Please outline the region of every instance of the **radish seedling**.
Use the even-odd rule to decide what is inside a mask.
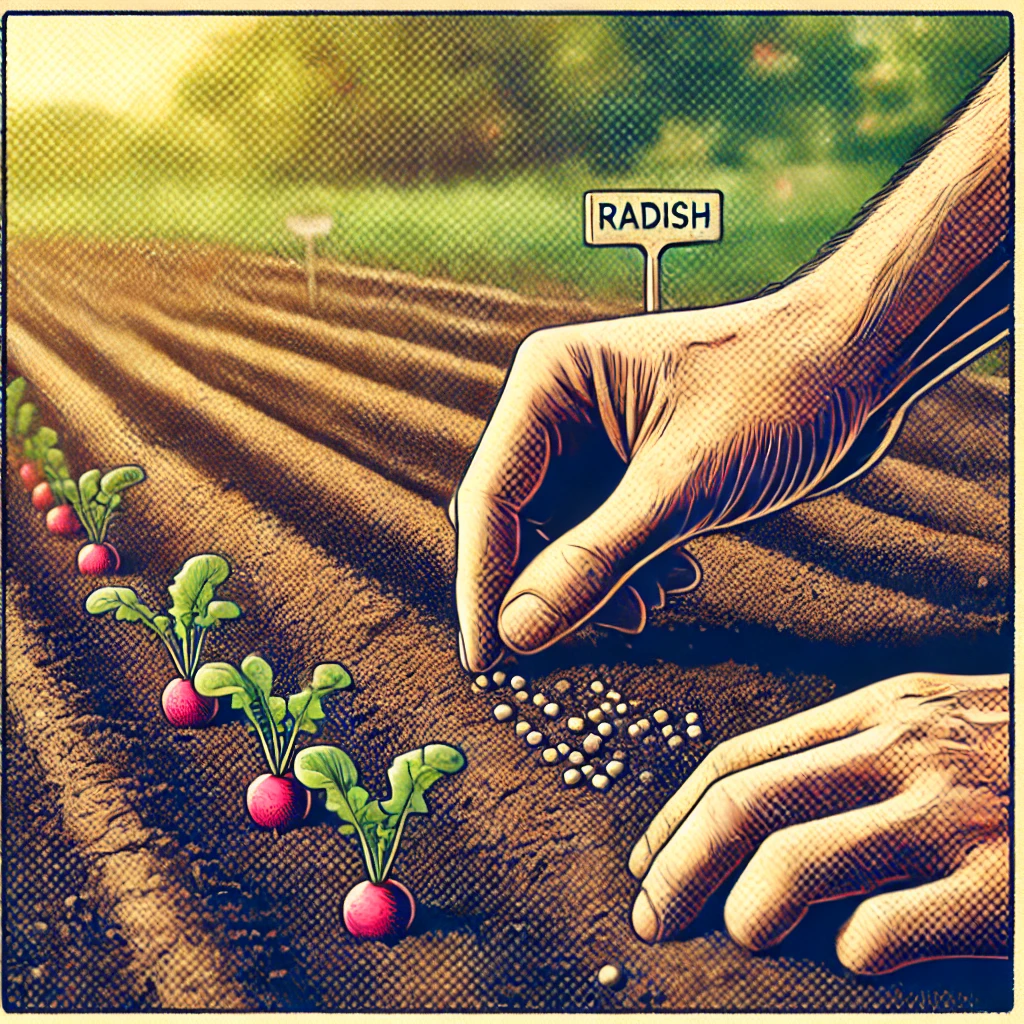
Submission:
[[[33,491],[43,481],[42,462],[48,451],[57,444],[57,433],[51,428],[43,426],[37,428],[38,410],[33,403],[24,401],[27,384],[24,378],[18,377],[8,383],[5,393],[5,428],[9,444],[13,447],[21,446],[23,462],[19,469],[19,475],[26,489]]]
[[[88,575],[103,575],[115,572],[120,568],[120,555],[112,544],[107,543],[105,538],[112,519],[118,515],[122,500],[122,492],[146,479],[145,473],[141,467],[131,465],[115,468],[101,477],[99,469],[89,470],[80,477],[77,484],[70,477],[61,480],[63,495],[70,502],[86,532],[89,542],[78,552],[78,566],[80,573]]]
[[[72,536],[84,532],[77,515],[65,497],[65,482],[71,479],[62,450],[52,447],[46,454],[42,464],[46,482],[39,485],[33,493],[33,500],[35,504],[36,493],[46,486],[50,496],[57,504],[47,512],[46,523],[48,530],[59,535]]]
[[[386,802],[370,801],[366,790],[358,784],[358,770],[348,754],[336,747],[321,745],[302,750],[295,761],[295,776],[309,789],[324,789],[327,793],[327,808],[342,818],[341,833],[358,837],[368,880],[359,883],[346,895],[343,906],[343,920],[348,931],[356,937],[394,941],[404,935],[414,916],[416,903],[408,888],[389,878],[409,815],[429,813],[423,793],[444,775],[453,775],[463,768],[466,759],[457,748],[443,744],[430,744],[396,757],[388,771],[391,795]]]
[[[222,622],[238,618],[242,611],[235,602],[215,599],[216,588],[228,579],[230,564],[218,554],[201,554],[187,559],[168,588],[172,603],[165,613],[155,613],[143,604],[132,589],[124,587],[104,587],[91,592],[85,606],[89,613],[99,615],[114,611],[116,620],[141,623],[159,637],[168,651],[179,675],[164,688],[161,703],[166,717],[171,724],[180,727],[197,727],[210,723],[217,712],[218,700],[198,693],[193,685],[208,634]]]
[[[343,666],[333,663],[319,664],[314,670],[311,683],[285,699],[271,695],[273,675],[270,665],[256,654],[251,654],[241,663],[240,670],[227,663],[212,663],[202,666],[195,677],[196,690],[202,695],[214,698],[231,695],[233,708],[242,709],[249,721],[249,727],[258,737],[269,772],[261,775],[249,785],[246,796],[247,809],[253,821],[261,827],[285,830],[299,823],[309,813],[310,792],[298,782],[290,770],[299,733],[315,734],[324,715],[321,702],[327,695],[350,686],[352,679]]]

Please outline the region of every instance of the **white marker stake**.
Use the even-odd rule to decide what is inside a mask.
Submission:
[[[633,246],[642,249],[645,255],[644,306],[646,313],[660,310],[660,260],[664,251],[672,246],[717,242],[722,238],[723,194],[716,190],[690,191],[627,191],[588,191],[584,197],[584,240],[588,246]]]
[[[325,236],[330,232],[333,226],[333,219],[328,215],[311,217],[293,216],[286,219],[286,227],[294,234],[305,241],[308,293],[311,310],[315,307],[316,287],[314,258],[315,252],[315,238]]]

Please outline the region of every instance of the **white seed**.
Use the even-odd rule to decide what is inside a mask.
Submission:
[[[653,717],[655,722],[660,725],[666,723],[669,719],[669,713],[663,709],[659,709],[654,712]]]
[[[547,703],[548,703],[548,699],[545,695],[541,693],[536,693],[533,698],[533,702],[536,706],[541,707]]]
[[[621,696],[619,692],[613,690],[609,690],[606,694],[607,699],[611,701],[616,702],[620,700]]]
[[[649,731],[651,727],[651,723],[648,719],[644,718],[637,722],[637,727],[641,733],[645,733]]]
[[[560,707],[557,703],[551,702],[544,706],[543,713],[550,718],[554,718],[558,716],[560,712]]]
[[[511,678],[510,684],[513,689],[518,691],[526,688],[527,684],[525,678],[520,675],[516,675]]]
[[[507,676],[505,672],[499,670],[492,673],[492,679],[495,684],[499,685],[503,684],[506,680]]]
[[[569,680],[565,679],[561,679],[556,682],[555,687],[556,692],[561,693],[568,692],[571,687]]]
[[[515,699],[520,703],[525,703],[529,701],[529,695],[527,691],[523,690],[515,693]]]
[[[594,754],[599,750],[602,744],[602,740],[600,736],[593,734],[589,734],[583,741],[583,749],[588,754]]]
[[[613,760],[608,762],[605,769],[607,775],[614,779],[618,777],[623,771],[625,767],[622,761],[617,760]]]
[[[590,688],[593,692],[598,694],[603,693],[605,688],[603,683],[599,680],[595,680],[590,683]]]
[[[542,753],[543,760],[548,763],[555,763],[560,759],[558,751],[554,748],[546,748]]]
[[[685,724],[694,724],[698,722],[699,717],[697,712],[692,711],[685,714]]]
[[[568,755],[569,762],[574,765],[579,765],[583,763],[585,759],[583,754],[579,751],[573,749]]]
[[[641,782],[645,783],[649,783],[653,778],[653,774],[649,771],[645,770],[640,773],[639,777]]]
[[[493,710],[494,717],[499,721],[506,721],[514,715],[514,710],[509,704],[498,704]]]
[[[597,723],[603,721],[605,717],[603,711],[599,708],[595,708],[587,711],[587,718],[592,722]]]
[[[610,779],[605,775],[598,773],[591,776],[591,782],[594,787],[600,790],[605,790],[610,784]]]
[[[601,710],[607,714],[611,714],[614,710],[614,706],[611,702],[606,700],[607,701],[602,702],[600,706]]]
[[[624,703],[617,704],[615,709],[617,714],[621,715],[625,715],[627,713],[628,709],[627,705]]]
[[[606,964],[599,969],[598,976],[598,980],[601,985],[606,987],[613,988],[620,984],[622,977],[622,970],[617,964]]]
[[[579,732],[583,731],[585,724],[584,720],[579,717],[569,717],[567,724],[570,731]]]
[[[570,750],[570,748],[568,744],[564,742],[557,743],[557,749],[560,754],[564,756],[568,754]]]
[[[544,736],[538,731],[535,730],[528,733],[526,737],[526,742],[532,746],[538,746],[543,742]]]
[[[580,769],[584,777],[588,778],[594,774],[596,770],[593,765],[586,764]]]
[[[664,737],[671,737],[674,731],[672,724],[669,724],[662,727],[661,732]]]
[[[597,725],[597,730],[600,735],[601,736],[606,738],[613,734],[613,727],[611,723],[607,722],[602,722]]]
[[[627,731],[629,736],[635,738],[640,734],[640,730],[638,726],[634,723],[629,725]]]
[[[563,779],[566,784],[570,786],[574,786],[580,783],[582,776],[581,772],[574,768],[568,768],[563,774]]]
[[[478,675],[474,681],[475,686],[482,690],[486,690],[490,688],[490,682],[486,675]]]
[[[675,735],[670,737],[668,741],[668,745],[670,749],[676,749],[683,744],[683,737],[679,735]]]
[[[686,732],[689,737],[696,739],[701,737],[702,733],[701,727],[695,724],[687,727]]]
[[[516,736],[522,736],[529,732],[532,728],[529,722],[523,721],[519,721],[515,727]]]

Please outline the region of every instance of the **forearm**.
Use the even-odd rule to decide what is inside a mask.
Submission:
[[[837,294],[855,292],[860,319],[851,341],[842,348],[849,383],[898,382],[915,354],[908,342],[927,315],[943,303],[957,287],[996,253],[1009,231],[1010,100],[1008,60],[1004,59],[986,84],[939,137],[924,159],[876,202],[856,229],[813,272],[820,286]]]

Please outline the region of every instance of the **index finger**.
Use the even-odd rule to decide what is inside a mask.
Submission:
[[[515,575],[520,543],[520,512],[543,481],[551,456],[553,434],[557,438],[552,415],[555,394],[545,340],[535,333],[520,346],[496,406],[453,501],[455,517],[457,552],[455,596],[466,666],[470,671],[485,671],[500,657],[503,647],[497,628],[497,611]]]

